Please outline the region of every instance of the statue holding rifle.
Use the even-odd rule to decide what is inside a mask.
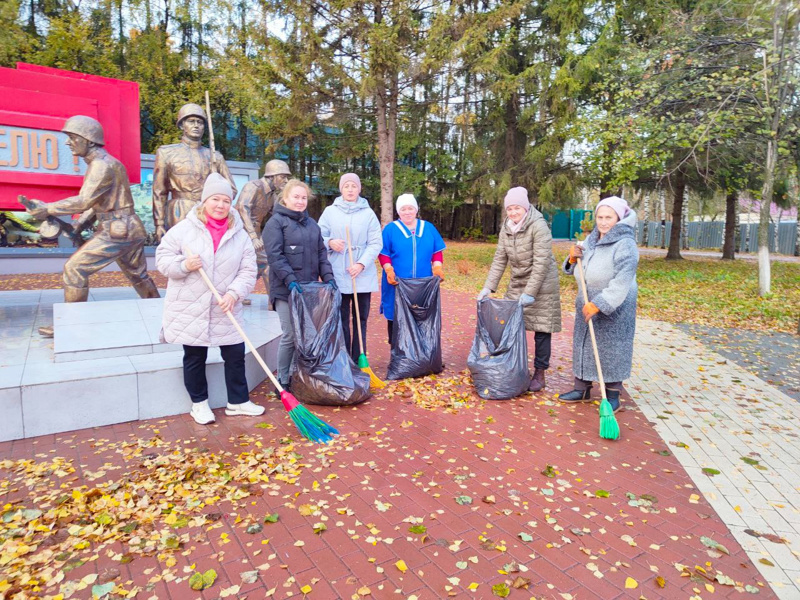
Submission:
[[[211,125],[203,108],[197,104],[189,103],[181,107],[177,116],[177,125],[183,133],[180,143],[161,146],[157,149],[153,177],[153,214],[156,231],[156,238],[159,242],[164,233],[171,227],[182,220],[200,200],[204,182],[212,171],[221,174],[232,185],[234,198],[236,194],[236,186],[222,155],[202,145],[202,138],[206,128]]]
[[[104,149],[104,133],[101,124],[93,118],[78,115],[69,118],[62,129],[69,137],[67,144],[74,155],[82,157],[87,164],[87,170],[78,195],[49,204],[20,196],[19,201],[35,219],[52,221],[55,216],[82,213],[71,229],[76,235],[96,220],[97,226],[94,235],[79,247],[66,263],[63,274],[65,302],[82,302],[88,299],[90,276],[115,261],[141,298],[159,298],[158,288],[148,274],[143,250],[146,234],[143,224],[135,212],[128,176],[124,166]],[[43,335],[52,336],[52,327],[44,327],[39,330]]]

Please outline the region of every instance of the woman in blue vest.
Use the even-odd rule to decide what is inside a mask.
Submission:
[[[381,291],[381,312],[388,320],[388,343],[392,343],[395,297],[395,287],[398,278],[421,278],[435,275],[444,281],[443,262],[443,252],[446,247],[441,235],[431,223],[417,218],[419,208],[416,200],[412,194],[402,194],[397,198],[396,209],[400,218],[387,225],[383,231],[383,247],[378,258],[383,268]]]

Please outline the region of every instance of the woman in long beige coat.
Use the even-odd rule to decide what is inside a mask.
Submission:
[[[508,265],[511,269],[511,279],[505,295],[506,299],[518,300],[523,305],[526,330],[535,332],[535,350],[534,371],[529,390],[535,392],[542,390],[545,386],[545,371],[549,368],[552,334],[561,330],[559,275],[552,249],[552,239],[550,230],[542,214],[530,204],[526,188],[517,187],[509,190],[504,201],[507,218],[500,232],[497,249],[485,284],[478,297],[479,301],[496,290]]]

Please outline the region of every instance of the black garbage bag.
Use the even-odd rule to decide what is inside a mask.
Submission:
[[[390,362],[386,379],[392,380],[417,377],[441,372],[443,368],[441,345],[441,326],[440,279],[435,276],[423,278],[398,278],[395,297],[395,310]]]
[[[302,283],[303,293],[293,291],[290,296],[291,317],[296,349],[294,370],[291,382],[291,392],[303,403],[334,406],[347,406],[361,403],[370,397],[370,377],[354,364],[345,347],[340,315],[341,295],[325,283]]]
[[[530,383],[530,376],[527,364],[527,345],[523,313],[522,308],[517,301],[485,298],[478,303],[476,332],[467,363],[472,375],[474,385],[479,396],[491,400],[503,400],[513,398],[527,391]]]

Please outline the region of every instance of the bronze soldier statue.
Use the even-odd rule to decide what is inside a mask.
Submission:
[[[157,149],[153,177],[153,212],[156,238],[159,242],[164,233],[171,227],[185,218],[188,213],[200,200],[204,182],[210,173],[215,170],[229,181],[236,196],[236,186],[222,155],[216,151],[214,165],[211,160],[211,151],[202,145],[202,139],[207,123],[207,117],[202,107],[196,104],[190,103],[181,107],[177,116],[177,126],[184,132],[180,143],[161,146]]]
[[[267,221],[272,214],[273,207],[278,200],[286,183],[291,177],[291,172],[287,163],[281,160],[273,159],[266,163],[264,174],[261,179],[248,182],[243,188],[236,205],[245,229],[251,237],[257,257],[258,276],[262,278],[265,284],[266,292],[269,293],[269,268],[262,238],[262,231]],[[242,302],[249,305],[249,299]]]
[[[143,250],[146,234],[143,223],[135,213],[128,176],[124,166],[104,149],[104,133],[100,122],[86,116],[73,116],[67,120],[62,130],[69,138],[67,144],[73,154],[83,158],[88,166],[79,195],[48,204],[35,200],[27,200],[21,197],[33,217],[42,220],[55,216],[82,213],[75,226],[76,232],[97,219],[95,234],[72,255],[65,265],[63,274],[65,302],[82,302],[88,299],[89,277],[115,261],[141,298],[159,298],[158,288],[148,274]],[[39,333],[52,336],[52,327],[42,327]]]

